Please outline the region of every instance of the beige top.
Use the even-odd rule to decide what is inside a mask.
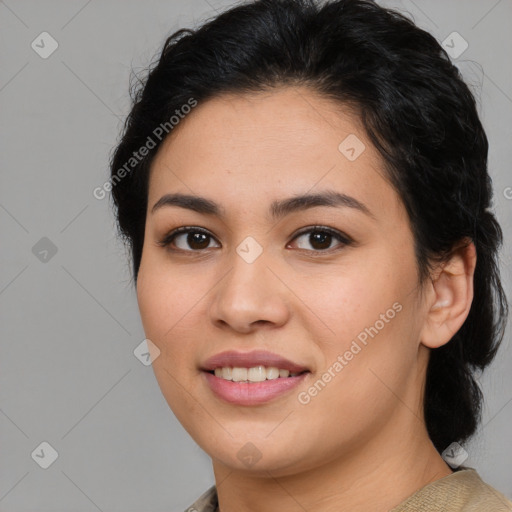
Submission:
[[[512,502],[494,488],[484,482],[473,468],[464,468],[424,486],[389,512],[512,512]],[[212,486],[192,505],[184,512],[219,512],[216,487]]]

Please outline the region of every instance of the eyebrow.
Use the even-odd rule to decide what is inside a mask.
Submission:
[[[305,194],[274,201],[270,207],[270,215],[273,220],[277,220],[291,213],[321,206],[334,207],[343,207],[355,209],[374,219],[375,217],[366,205],[355,198],[342,193],[331,191],[327,191],[314,194]],[[214,201],[200,196],[177,193],[163,195],[153,206],[151,210],[152,214],[164,207],[175,206],[194,211],[203,214],[223,218],[225,215],[224,209]]]

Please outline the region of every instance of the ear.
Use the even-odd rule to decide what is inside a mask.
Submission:
[[[473,298],[473,280],[476,263],[476,249],[473,241],[469,241],[463,245],[457,247],[448,261],[440,265],[431,278],[426,295],[426,316],[420,340],[423,345],[430,348],[437,348],[449,342],[461,327],[468,316]]]

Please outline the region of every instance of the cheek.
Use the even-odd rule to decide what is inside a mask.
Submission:
[[[189,277],[184,284],[184,278],[177,273],[166,271],[154,261],[147,258],[141,265],[137,281],[137,297],[140,314],[146,337],[159,349],[158,357],[152,360],[152,367],[163,396],[186,430],[190,432],[191,426],[190,421],[199,413],[195,408],[196,401],[189,398],[195,394],[194,388],[197,384],[195,379],[197,370],[194,364],[197,346],[194,342],[194,333],[197,339],[197,331],[193,328],[197,321],[197,315],[202,314],[200,307],[201,290],[191,285]]]
[[[161,339],[174,325],[178,325],[180,319],[186,317],[187,311],[191,310],[193,305],[197,300],[196,296],[199,292],[197,287],[193,285],[190,276],[184,276],[179,267],[169,265],[164,251],[149,247],[144,249],[137,281],[137,300],[142,320],[147,334],[151,332],[157,337]]]
[[[329,339],[334,350],[341,350],[361,333],[377,324],[377,328],[384,336],[391,331],[392,324],[396,324],[397,309],[404,309],[406,305],[413,297],[411,291],[414,280],[414,268],[409,269],[408,262],[387,264],[384,254],[380,254],[371,260],[349,262],[345,265],[334,268],[327,273],[296,280],[294,288],[298,296],[311,311],[314,329],[317,335],[325,332],[325,340]],[[298,308],[305,309],[299,303]]]
[[[329,387],[338,400],[341,396],[364,397],[371,398],[387,392],[385,388],[371,370],[398,385],[411,370],[416,356],[418,328],[416,304],[416,270],[414,257],[397,259],[389,254],[380,253],[350,266],[350,271],[341,269],[320,280],[311,281],[301,291],[307,303],[313,305],[314,313],[323,322],[315,322],[313,337],[322,355],[323,372],[329,371],[337,377],[330,380],[338,382]]]
[[[193,286],[189,278],[185,278],[176,270],[171,272],[155,258],[148,257],[142,260],[137,282],[137,301],[145,334],[160,350],[163,357],[159,362],[161,365],[164,360],[167,366],[179,367],[179,363],[192,349],[192,344],[187,342],[187,336],[191,335],[190,323],[198,313],[200,309],[200,299],[203,294],[200,286]]]

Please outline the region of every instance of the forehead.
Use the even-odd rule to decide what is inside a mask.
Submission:
[[[152,165],[149,194],[150,205],[157,201],[159,194],[174,191],[221,197],[226,201],[240,202],[256,196],[270,200],[280,196],[314,191],[315,187],[330,188],[359,197],[370,202],[396,206],[397,198],[384,173],[382,159],[370,142],[354,109],[323,97],[306,87],[288,87],[270,91],[239,95],[223,95],[199,104],[173,130],[162,145]]]
[[[181,151],[175,152],[177,159],[184,151],[194,149],[193,153],[186,155],[188,159],[209,156],[212,164],[214,159],[222,163],[222,157],[229,161],[235,157],[239,151],[245,154],[261,154],[256,162],[262,162],[268,154],[274,162],[278,156],[280,160],[292,160],[295,155],[302,155],[307,152],[312,158],[321,155],[338,157],[338,146],[345,136],[352,133],[364,138],[364,130],[354,109],[323,97],[311,89],[304,87],[283,87],[269,91],[246,94],[224,94],[201,103],[175,127],[164,143],[165,147],[175,141],[174,150],[179,145]],[[290,150],[284,154],[280,153],[283,148]]]

